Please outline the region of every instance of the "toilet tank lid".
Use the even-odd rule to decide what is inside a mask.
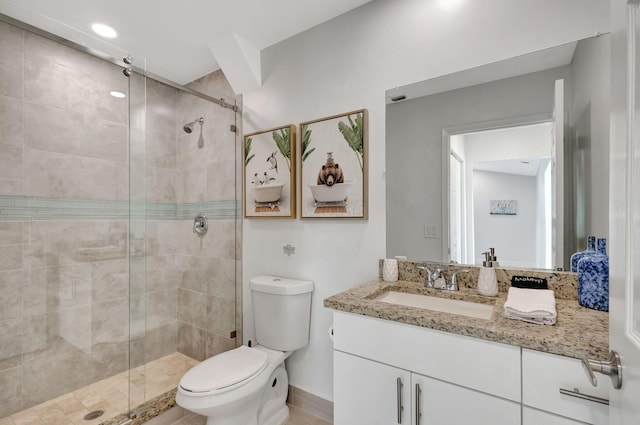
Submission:
[[[280,295],[295,295],[313,292],[313,282],[309,281],[285,278],[281,277],[263,275],[261,276],[256,276],[250,280],[250,287],[252,291]]]

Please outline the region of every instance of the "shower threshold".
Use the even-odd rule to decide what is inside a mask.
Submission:
[[[172,397],[180,378],[192,367],[198,363],[198,361],[177,352],[150,362],[145,365],[100,381],[0,419],[0,425],[95,425],[112,422],[112,418],[130,411],[129,397],[133,408],[155,398],[159,398],[166,394],[168,398]],[[85,416],[97,410],[105,411],[101,416],[86,421]]]

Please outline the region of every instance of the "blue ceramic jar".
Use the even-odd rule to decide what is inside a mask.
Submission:
[[[606,239],[600,237],[597,241],[597,249],[596,254],[585,256],[579,260],[577,265],[578,279],[578,298],[579,304],[585,307],[598,310],[605,311],[609,311],[609,259],[606,253]]]

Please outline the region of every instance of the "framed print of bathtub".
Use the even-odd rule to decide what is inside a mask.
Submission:
[[[296,169],[295,140],[295,125],[287,125],[281,127],[249,134],[243,136],[244,144],[244,218],[251,218],[258,217],[265,218],[296,218],[296,206],[295,173]]]
[[[368,215],[368,110],[362,109],[300,124],[300,155],[301,183],[299,191],[301,202],[301,218],[306,219],[340,218],[347,219],[367,219]]]

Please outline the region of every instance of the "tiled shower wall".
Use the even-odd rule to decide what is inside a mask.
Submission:
[[[174,326],[178,351],[199,360],[235,347],[236,341],[230,334],[236,329],[235,305],[236,301],[237,240],[236,203],[227,201],[236,199],[236,183],[237,150],[236,133],[230,131],[230,126],[236,124],[235,112],[189,94],[153,82],[147,85],[147,116],[157,117],[147,124],[147,140],[164,138],[161,133],[149,131],[150,125],[156,129],[164,126],[176,136],[171,150],[166,143],[154,143],[160,152],[147,151],[147,200],[152,203],[176,202],[177,206],[176,220],[148,220],[147,225],[148,250],[147,267],[147,288],[167,280],[175,282],[177,286],[162,285],[149,304],[174,309],[176,322],[163,324],[161,319],[169,316],[160,311],[150,316],[159,318],[155,323],[162,327]],[[205,89],[225,93],[229,102],[235,99],[221,71],[199,81]],[[193,218],[200,211],[209,217],[209,231],[202,239],[192,232]],[[183,132],[182,125],[204,117],[204,126],[196,124],[191,134]],[[148,323],[146,346],[163,347],[150,341]],[[158,328],[157,339],[164,341],[163,332]],[[163,124],[153,126],[156,121]]]
[[[139,272],[129,268],[129,180],[128,99],[116,99],[107,94],[112,90],[128,92],[128,81],[118,67],[0,21],[0,418],[129,368],[129,275]],[[236,154],[235,134],[228,131],[235,122],[234,112],[162,84],[147,79],[146,146],[143,164],[146,181],[147,219],[145,233],[131,236],[132,255],[144,257],[144,291],[130,294],[134,320],[137,314],[145,327],[133,327],[131,338],[142,343],[147,362],[177,350],[199,359],[235,346],[230,334],[235,328],[235,273],[239,259],[237,255]],[[201,239],[191,232],[194,214],[203,211],[210,217],[208,234]],[[182,131],[183,124],[204,115],[203,147],[198,149],[199,125],[190,136]],[[205,78],[224,88],[224,77],[218,74]]]

